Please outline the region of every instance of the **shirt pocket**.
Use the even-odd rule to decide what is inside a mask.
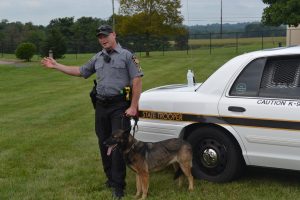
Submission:
[[[104,68],[104,63],[102,62],[96,62],[95,65],[95,70],[97,73],[98,74],[103,74]]]
[[[120,61],[116,62],[114,62],[114,64],[110,67],[112,68],[111,72],[111,76],[114,77],[116,77],[118,79],[123,79],[124,81],[128,79],[128,74],[127,70],[126,65],[124,62]]]

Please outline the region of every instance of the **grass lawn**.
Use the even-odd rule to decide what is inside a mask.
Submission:
[[[59,72],[41,67],[39,63],[39,58],[34,58],[33,62],[9,65],[0,65],[0,200],[32,200],[49,199],[53,200],[70,199],[111,199],[111,191],[104,187],[105,178],[100,161],[97,140],[94,131],[94,112],[89,97],[89,92],[93,84],[93,77],[86,80],[76,77],[67,76]],[[189,194],[187,190],[187,183],[180,189],[172,179],[174,171],[170,168],[165,171],[154,173],[150,176],[150,189],[149,200],[160,199],[194,199],[207,200],[228,199],[233,200],[282,199],[300,199],[300,176],[299,172],[293,172],[255,168],[248,168],[242,178],[230,183],[218,184],[200,180],[195,180],[195,190]],[[178,83],[185,83],[187,68],[195,71],[197,81],[201,82],[229,59],[236,55],[235,50],[224,48],[214,49],[214,54],[210,54],[206,49],[189,51],[188,55],[184,52],[151,52],[150,58],[138,53],[145,75],[143,79],[143,90],[160,85]],[[67,55],[60,62],[70,65],[80,65],[86,62],[93,54],[79,54],[75,60],[76,55]],[[135,192],[135,175],[128,168],[127,179],[126,199],[131,199]]]

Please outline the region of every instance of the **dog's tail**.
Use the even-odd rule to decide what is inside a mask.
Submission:
[[[178,179],[182,174],[183,176],[183,172],[181,168],[179,167],[177,171],[175,172],[174,177],[173,179],[175,180]]]

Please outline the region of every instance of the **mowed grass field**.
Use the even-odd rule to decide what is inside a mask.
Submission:
[[[70,200],[111,199],[111,191],[104,187],[105,179],[100,160],[97,140],[94,130],[94,112],[89,97],[89,92],[93,84],[93,77],[86,80],[82,78],[67,76],[57,71],[43,68],[39,62],[40,58],[34,57],[33,62],[8,65],[0,65],[0,200],[40,200],[44,199],[59,200],[66,199]],[[208,200],[228,199],[232,200],[283,199],[289,200],[300,199],[300,173],[296,172],[256,168],[247,168],[245,172],[241,178],[232,182],[220,184],[208,182],[204,180],[195,180],[195,189],[192,193],[187,191],[187,182],[181,188],[177,188],[177,183],[173,181],[173,171],[171,167],[163,171],[151,174],[150,179],[149,200],[164,199],[172,200],[176,199],[185,200],[191,199]],[[187,68],[195,71],[197,81],[202,82],[219,67],[237,54],[229,48],[214,49],[214,54],[210,54],[205,50],[196,50],[187,52],[151,52],[150,57],[145,57],[143,53],[138,55],[145,75],[143,79],[143,90],[166,84],[185,83]],[[70,65],[80,65],[89,60],[92,54],[74,55],[68,55],[58,62]],[[135,192],[135,174],[127,169],[127,186],[125,199],[132,199]],[[4,55],[4,59],[14,57],[10,55]]]

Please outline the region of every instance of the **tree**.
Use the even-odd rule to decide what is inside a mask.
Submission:
[[[27,42],[34,43],[37,48],[37,52],[39,52],[40,46],[41,41],[43,40],[45,31],[45,27],[41,26],[36,26],[34,25],[30,22],[23,24],[20,22],[15,22],[9,23],[7,19],[6,21],[5,19],[0,22],[0,42],[1,50],[2,52],[11,53],[15,53],[15,51],[17,47],[20,43]]]
[[[16,57],[20,59],[24,59],[28,61],[29,62],[35,53],[36,51],[36,46],[34,44],[30,43],[22,43],[19,45],[18,46],[16,50]]]
[[[47,27],[48,30],[52,30],[55,29],[57,30],[63,35],[65,44],[66,44],[66,47],[70,47],[73,42],[73,36],[74,34],[72,30],[72,26],[74,25],[74,17],[64,17],[62,18],[58,18],[51,20],[48,26]]]
[[[60,31],[55,28],[49,31],[47,36],[44,42],[43,43],[41,52],[42,56],[48,56],[49,54],[49,50],[52,50],[54,58],[62,58],[63,56],[66,52],[67,48],[65,40],[63,36]]]
[[[189,37],[188,32],[184,29],[183,29],[181,34],[176,35],[174,40],[175,42],[174,46],[176,50],[183,50],[188,48],[188,41]]]
[[[149,54],[151,43],[151,38],[155,37],[168,35],[172,35],[176,33],[178,28],[182,25],[183,18],[180,12],[181,5],[180,4],[180,0],[120,0],[120,14],[125,16],[119,16],[117,19],[117,32],[124,35],[129,33],[134,34],[143,35],[145,38],[145,45],[147,57]]]
[[[37,53],[41,54],[40,53],[41,47],[43,40],[45,40],[45,32],[42,30],[32,30],[27,33],[26,34],[24,40],[25,42],[29,42],[35,44],[35,45],[37,48]]]
[[[19,44],[23,42],[23,35],[24,25],[20,22],[6,23],[6,21],[2,21],[1,26],[3,26],[3,30],[1,32],[4,34],[5,38],[4,36],[2,43],[3,41],[4,46],[6,46],[5,51],[8,53],[14,53],[18,45]]]
[[[41,54],[40,53],[40,48],[43,40],[45,40],[45,27],[41,26],[35,26],[30,22],[25,24],[23,28],[23,34],[22,32],[23,38],[22,36],[23,40],[21,41],[25,42],[29,42],[34,44],[37,48],[37,53]]]
[[[72,32],[74,33],[73,42],[73,48],[77,53],[82,52],[80,53],[87,52],[95,52],[99,51],[100,46],[97,39],[96,34],[96,30],[100,25],[101,24],[105,24],[108,22],[98,19],[99,18],[85,17],[81,17],[76,21],[72,27]]]
[[[244,36],[251,37],[261,37],[262,35],[266,37],[277,36],[282,36],[284,35],[286,31],[286,27],[282,26],[275,27],[271,26],[266,26],[261,23],[248,23],[250,24],[246,25],[244,30],[246,35]]]
[[[262,19],[262,23],[263,23],[267,25],[278,26],[283,24],[291,26],[298,26],[300,23],[300,1],[298,0],[263,0],[264,3],[270,5],[264,9]]]

